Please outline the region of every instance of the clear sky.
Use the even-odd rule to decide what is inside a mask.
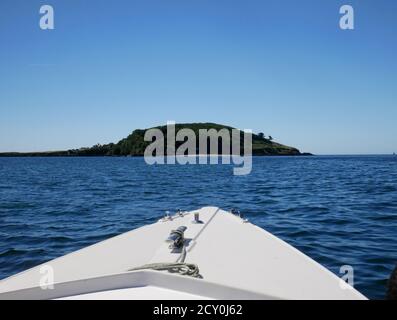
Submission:
[[[297,147],[303,151],[321,154],[388,153],[397,152],[397,0],[375,0],[340,1],[330,0],[271,1],[261,0],[94,0],[0,0],[0,151],[37,151],[66,149],[118,141],[135,129],[164,124],[168,119],[180,122],[216,122],[271,135],[279,142]],[[55,30],[42,31],[39,27],[39,7],[45,4],[53,5],[55,12]],[[339,7],[348,3],[355,8],[355,31],[339,29]]]

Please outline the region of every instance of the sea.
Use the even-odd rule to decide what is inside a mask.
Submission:
[[[167,211],[192,210],[205,206],[216,206],[228,210],[236,207],[251,222],[274,234],[303,252],[339,276],[343,276],[343,266],[351,266],[354,273],[354,286],[370,299],[383,299],[386,293],[387,281],[397,262],[397,157],[390,155],[373,155],[369,156],[310,156],[288,157],[254,157],[252,173],[244,176],[233,176],[233,165],[218,164],[210,165],[147,165],[143,158],[125,157],[108,157],[0,158],[0,279],[4,278],[57,257],[135,228],[157,221]]]

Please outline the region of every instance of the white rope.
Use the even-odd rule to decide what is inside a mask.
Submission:
[[[201,278],[201,275],[199,273],[199,269],[197,265],[195,264],[180,262],[177,262],[173,263],[157,263],[147,264],[137,268],[129,269],[129,271],[133,271],[149,269],[159,271],[167,271],[171,273],[176,273],[197,278]]]
[[[187,251],[186,252],[186,247],[187,246],[183,245],[182,252],[180,256],[177,260],[176,262],[184,263],[186,257]]]
[[[167,271],[171,273],[176,273],[197,278],[203,278],[199,273],[199,269],[196,264],[186,263],[184,262],[187,254],[186,247],[184,243],[183,232],[187,227],[180,227],[179,229],[171,231],[171,235],[175,234],[179,235],[170,246],[171,249],[176,248],[182,247],[182,252],[176,262],[170,263],[156,263],[146,264],[140,267],[132,268],[127,271],[150,270],[163,271]],[[180,230],[180,228],[184,228],[185,229]]]

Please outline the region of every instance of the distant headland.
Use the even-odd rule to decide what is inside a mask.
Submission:
[[[130,135],[116,143],[111,143],[102,145],[98,144],[91,147],[85,147],[78,149],[74,149],[58,151],[36,152],[6,152],[0,153],[0,157],[73,157],[82,156],[86,157],[93,156],[134,156],[136,157],[143,156],[147,146],[151,143],[144,140],[145,132],[150,129],[159,129],[165,134],[167,130],[167,126],[160,126],[152,128],[134,130]],[[309,153],[302,153],[296,148],[288,146],[275,142],[271,136],[266,137],[263,133],[252,134],[252,154],[255,156],[289,156],[312,155]],[[213,123],[187,123],[183,124],[175,124],[176,131],[183,129],[192,129],[198,138],[199,129],[209,130],[214,129],[218,131],[226,128],[230,133],[234,128],[229,126]],[[221,154],[222,147],[220,143],[219,148],[219,154]],[[176,147],[182,143],[184,142],[177,142]]]

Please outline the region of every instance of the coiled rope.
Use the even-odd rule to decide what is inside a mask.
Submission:
[[[167,271],[171,273],[177,273],[181,275],[190,276],[196,278],[202,278],[201,274],[200,276],[198,265],[190,263],[185,263],[186,253],[187,255],[186,247],[184,241],[184,231],[187,229],[184,225],[175,230],[172,230],[169,238],[172,242],[169,247],[171,249],[181,248],[181,254],[178,259],[174,262],[162,263],[156,263],[146,264],[142,266],[130,269],[128,271],[146,270]]]
[[[167,271],[171,273],[177,273],[181,275],[190,276],[196,278],[202,278],[202,277],[199,273],[199,269],[197,265],[195,264],[181,262],[178,262],[174,263],[157,263],[147,264],[137,268],[129,269],[129,271],[146,270]]]
[[[190,276],[196,278],[202,278],[199,272],[199,268],[197,264],[187,263],[184,262],[186,255],[186,248],[187,247],[183,246],[182,253],[177,262],[171,263],[156,263],[146,264],[140,267],[132,268],[127,271],[150,270],[163,271],[167,271],[171,273],[177,273],[181,275]]]

